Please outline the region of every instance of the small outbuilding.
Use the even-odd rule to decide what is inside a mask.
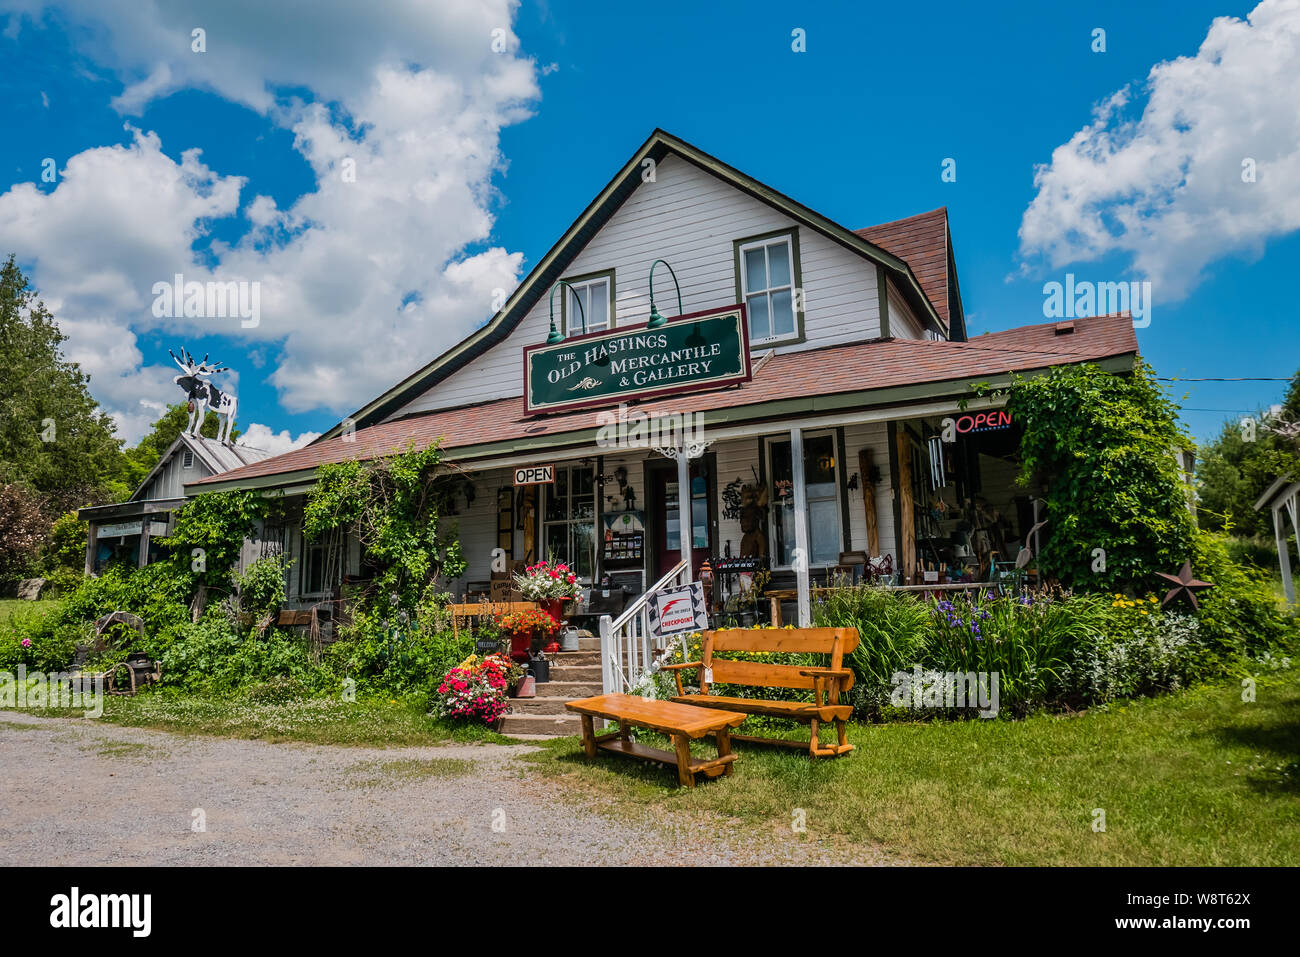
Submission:
[[[1296,534],[1300,545],[1300,482],[1290,475],[1284,475],[1273,482],[1254,505],[1256,510],[1271,509],[1285,598],[1288,604],[1294,606],[1296,602],[1295,586],[1293,582],[1287,531],[1283,515],[1289,517],[1292,532]]]
[[[228,472],[272,457],[270,452],[243,446],[222,444],[216,440],[182,433],[172,443],[130,498],[122,503],[82,508],[77,516],[89,524],[85,565],[86,574],[96,574],[114,560],[133,562],[141,568],[159,556],[159,546],[155,540],[171,532],[173,511],[186,502],[184,484]]]

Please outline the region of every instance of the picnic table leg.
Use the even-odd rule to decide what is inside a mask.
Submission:
[[[593,717],[589,715],[581,714],[583,745],[585,753],[588,758],[595,758],[597,750],[594,733]]]
[[[691,759],[689,747],[689,739],[683,734],[675,734],[673,737],[675,746],[680,784],[691,789],[695,787],[694,773],[691,769]]]
[[[731,754],[730,731],[726,728],[722,728],[716,733],[715,738],[719,757],[724,757]],[[730,762],[724,766],[723,774],[727,776],[731,776],[733,772],[733,767]]]
[[[621,721],[619,722],[620,736],[621,740],[625,742],[629,741],[630,737],[630,726],[627,722]]]
[[[813,718],[810,723],[811,727],[810,748],[810,755],[816,757],[819,746],[819,722],[817,718]]]

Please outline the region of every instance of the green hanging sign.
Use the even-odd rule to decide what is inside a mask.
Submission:
[[[677,317],[657,329],[638,326],[573,337],[555,345],[541,344],[524,348],[525,412],[529,414],[604,405],[633,398],[644,398],[716,388],[750,380],[751,366],[743,304],[727,308]]]

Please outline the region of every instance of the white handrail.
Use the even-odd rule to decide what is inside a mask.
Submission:
[[[607,615],[601,616],[600,625],[602,676],[602,688],[604,693],[631,691],[646,672],[654,669],[655,656],[666,648],[667,642],[657,642],[652,639],[649,618],[649,602],[655,593],[673,584],[685,584],[681,580],[688,567],[688,561],[682,560],[632,603],[615,620]]]

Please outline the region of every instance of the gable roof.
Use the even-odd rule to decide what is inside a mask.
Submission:
[[[1116,369],[1130,368],[1138,346],[1130,316],[1126,314],[1028,326],[980,336],[970,341],[883,339],[778,355],[759,365],[750,381],[743,385],[640,403],[636,408],[645,414],[703,412],[707,423],[761,419],[806,412],[844,411],[942,396],[970,396],[970,382],[1071,363],[1112,360]],[[586,409],[539,418],[524,415],[522,399],[512,398],[419,414],[358,430],[346,440],[336,436],[235,471],[186,484],[197,493],[218,482],[223,487],[247,483],[271,485],[310,481],[321,464],[377,458],[440,440],[452,459],[464,462],[472,457],[593,441],[602,410]]]
[[[909,264],[926,296],[947,326],[949,322],[949,232],[946,206],[903,219],[856,230],[856,234],[890,252]]]
[[[144,500],[140,496],[181,449],[190,450],[210,474],[221,474],[273,457],[271,452],[244,446],[228,446],[207,437],[194,437],[183,431],[168,447],[128,500],[132,502]]]
[[[694,146],[657,128],[515,289],[500,311],[485,324],[447,351],[322,434],[315,442],[327,441],[341,434],[345,421],[359,429],[377,423],[505,339],[564,274],[568,266],[640,184],[646,158],[658,163],[670,155],[677,156],[726,182],[889,271],[916,314],[946,327],[946,320],[927,295],[908,262],[864,236],[838,224]]]

